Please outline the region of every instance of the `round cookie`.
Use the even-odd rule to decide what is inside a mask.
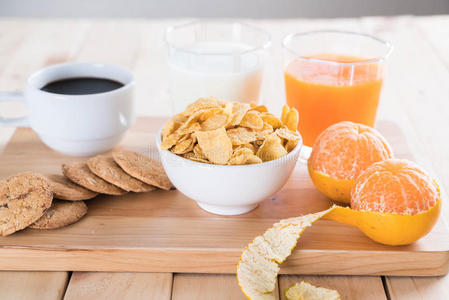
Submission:
[[[83,200],[87,200],[93,198],[99,194],[87,189],[79,185],[72,182],[66,177],[62,175],[56,174],[47,174],[43,176],[45,176],[49,184],[55,198],[65,200],[76,201]]]
[[[41,175],[33,173],[23,173],[10,177],[5,181],[0,181],[0,232],[3,237],[25,228],[40,218],[46,210],[51,206],[53,197],[52,192],[47,180]]]
[[[115,161],[125,172],[134,177],[146,183],[157,187],[165,190],[169,190],[173,188],[173,184],[172,184],[167,176],[161,163],[146,156],[135,152],[124,150],[118,150],[113,152],[113,157]]]
[[[45,211],[42,217],[35,222],[29,226],[29,228],[38,229],[54,229],[63,227],[74,223],[81,219],[87,212],[87,207],[84,201],[73,201],[55,200],[49,209]]]
[[[87,164],[90,170],[96,175],[107,181],[123,189],[128,191],[139,192],[146,192],[151,191],[155,189],[154,187],[132,177],[122,170],[118,164],[114,160],[112,156],[98,155],[88,160]]]
[[[68,178],[72,181],[94,192],[112,195],[122,195],[128,192],[114,185],[107,182],[90,171],[86,163],[87,162],[71,162],[73,163],[63,164],[62,167],[62,173]]]

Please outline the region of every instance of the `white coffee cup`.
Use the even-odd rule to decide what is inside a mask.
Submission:
[[[31,75],[27,81],[25,93],[5,92],[0,92],[0,101],[22,101],[29,107],[30,115],[20,118],[0,118],[0,125],[23,127],[28,125],[37,133],[45,144],[55,150],[65,154],[77,156],[88,156],[107,151],[117,144],[122,138],[127,130],[135,121],[133,92],[135,83],[131,72],[119,66],[91,63],[80,63],[76,62],[53,65],[42,69]],[[47,83],[63,79],[85,77],[104,78],[120,82],[124,86],[108,92],[82,95],[71,95],[51,93],[41,90]]]

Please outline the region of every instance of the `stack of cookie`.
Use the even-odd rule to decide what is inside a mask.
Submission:
[[[146,192],[158,189],[169,190],[173,188],[160,163],[141,154],[125,150],[118,150],[109,155],[100,155],[89,159],[85,162],[75,162],[61,165],[64,176],[56,174],[42,175],[34,173],[24,173],[13,176],[4,181],[0,181],[0,235],[5,236],[28,227],[38,229],[55,229],[75,223],[87,213],[87,207],[83,200],[90,200],[99,194],[122,195],[128,192]]]

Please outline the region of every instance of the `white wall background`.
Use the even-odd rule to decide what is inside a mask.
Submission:
[[[372,15],[387,15],[410,14],[420,15],[439,14],[449,14],[449,0],[0,0],[0,16],[25,17],[132,17],[154,18],[175,17],[238,17],[261,18],[284,18],[307,17],[315,18],[354,17]]]

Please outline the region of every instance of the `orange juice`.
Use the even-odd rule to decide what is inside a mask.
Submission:
[[[299,112],[300,119],[298,129],[306,146],[312,146],[316,137],[325,129],[331,125],[343,121],[352,121],[370,126],[374,125],[382,82],[382,67],[376,63],[366,63],[366,58],[343,55],[319,54],[307,58],[313,60],[292,60],[285,69],[285,80],[287,104],[296,108]]]

